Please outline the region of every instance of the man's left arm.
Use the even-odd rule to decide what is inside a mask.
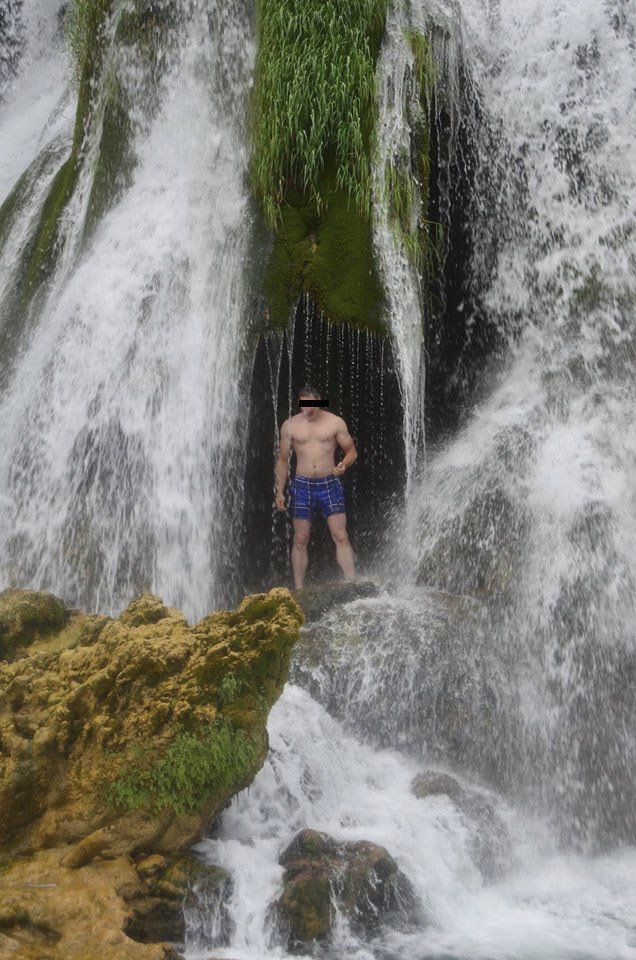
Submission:
[[[342,476],[347,468],[351,466],[357,459],[357,453],[354,442],[343,419],[339,417],[339,422],[336,434],[336,442],[345,454],[343,458],[335,467],[333,473],[337,476]]]

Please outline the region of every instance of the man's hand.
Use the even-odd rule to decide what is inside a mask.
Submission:
[[[335,466],[333,471],[333,475],[339,477],[343,475],[346,469],[345,465],[343,460]]]
[[[285,511],[286,507],[284,494],[277,494],[275,500],[275,505],[277,510],[281,511]]]

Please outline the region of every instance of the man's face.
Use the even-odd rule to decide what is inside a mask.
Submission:
[[[308,420],[313,420],[318,412],[320,407],[312,406],[303,406],[303,400],[310,400],[314,402],[319,398],[309,397],[301,397],[299,398],[300,410],[303,416]]]

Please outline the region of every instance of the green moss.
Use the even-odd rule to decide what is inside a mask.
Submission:
[[[91,34],[94,5],[94,0],[71,0],[66,9],[66,14],[64,22],[64,30],[66,41],[70,50],[75,82],[79,83],[82,77],[85,62],[89,53],[91,42],[95,42]]]
[[[12,190],[0,206],[0,253],[19,212],[20,204],[21,200],[24,195],[28,178],[28,170],[18,181]]]
[[[30,298],[37,285],[49,275],[56,260],[57,250],[56,242],[58,237],[60,217],[74,189],[77,179],[77,165],[72,155],[60,168],[53,181],[43,208],[38,228],[29,251],[25,288],[26,300]]]
[[[383,295],[375,265],[371,227],[372,180],[371,159],[374,148],[377,107],[375,67],[385,20],[387,0],[352,0],[347,5],[334,0],[308,5],[300,0],[259,0],[257,7],[258,48],[252,114],[252,184],[269,224],[277,230],[265,272],[264,290],[267,303],[266,327],[285,328],[299,296],[305,292],[329,320],[383,333],[387,332],[382,321]]]
[[[95,82],[99,75],[103,59],[103,28],[110,10],[112,0],[74,0],[74,4],[81,3],[80,15],[82,36],[78,41],[74,52],[82,57],[82,62],[76,65],[80,79],[72,149],[70,157],[63,165],[54,179],[43,208],[38,227],[28,250],[28,261],[23,292],[23,301],[28,302],[41,282],[49,276],[55,264],[59,250],[59,228],[61,216],[76,186],[83,158],[82,149],[89,122],[92,94]]]
[[[222,707],[231,701],[234,700],[245,686],[245,680],[236,676],[232,671],[224,675],[220,683],[219,688],[218,702],[220,707]]]
[[[383,295],[375,264],[370,224],[350,206],[345,192],[327,186],[323,180],[320,190],[327,199],[325,210],[319,211],[317,201],[307,201],[301,193],[289,193],[281,210],[281,225],[275,240],[265,276],[264,289],[269,311],[269,321],[273,327],[286,327],[290,313],[300,294],[307,293],[330,320],[384,333],[385,329],[382,319]]]
[[[111,85],[104,108],[101,137],[88,206],[86,227],[89,235],[120,191],[130,184],[134,165],[134,157],[131,148],[132,130],[127,102],[120,84],[115,80]]]
[[[116,779],[108,788],[107,797],[109,803],[127,810],[149,807],[153,811],[169,809],[176,814],[191,813],[199,809],[215,795],[224,795],[240,788],[253,769],[262,748],[261,743],[241,730],[237,730],[229,720],[223,719],[212,723],[199,734],[178,729],[172,742],[157,760],[149,762],[147,748],[140,745],[127,756]]]

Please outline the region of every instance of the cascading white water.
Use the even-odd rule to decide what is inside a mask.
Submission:
[[[114,611],[145,585],[196,618],[220,602],[231,583],[233,527],[240,520],[242,435],[239,411],[244,314],[245,264],[249,227],[245,174],[247,158],[242,122],[252,57],[248,13],[238,0],[230,5],[184,4],[177,48],[172,47],[153,113],[135,47],[111,48],[111,65],[137,108],[132,118],[135,167],[130,186],[94,230],[87,248],[82,239],[100,126],[92,133],[80,182],[65,217],[65,249],[28,339],[14,358],[0,401],[0,441],[4,454],[0,471],[0,550],[4,580],[54,590],[82,606]],[[109,27],[116,30],[117,12]]]
[[[59,0],[25,0],[22,4],[10,4],[7,31],[11,30],[11,35],[4,38],[6,44],[15,46],[15,55],[7,60],[3,82],[0,86],[0,203],[4,200],[16,181],[44,147],[71,126],[74,112],[73,98],[68,88],[68,67],[64,51]]]
[[[486,396],[455,439],[429,459],[424,479],[411,485],[401,546],[401,580],[409,589],[348,605],[310,628],[296,657],[294,677],[339,718],[334,721],[299,687],[288,686],[270,718],[271,756],[249,792],[239,797],[201,853],[232,871],[236,888],[228,906],[235,926],[228,945],[210,937],[207,953],[247,960],[288,955],[272,933],[269,909],[281,892],[279,857],[296,832],[309,825],[342,840],[363,838],[386,846],[412,881],[426,909],[427,922],[414,938],[393,932],[362,942],[339,923],[325,955],[363,960],[449,957],[476,960],[618,960],[636,957],[633,847],[598,856],[558,852],[562,840],[611,846],[634,838],[629,797],[633,796],[634,530],[633,324],[634,212],[634,15],[625,5],[533,2],[521,8],[511,0],[486,5],[467,0],[445,13],[474,81],[481,121],[474,131],[479,162],[469,209],[474,240],[472,286],[506,343]],[[499,782],[514,800],[515,813],[498,808],[514,837],[506,875],[490,884],[479,877],[469,851],[470,824],[445,797],[416,802],[410,788],[418,757]],[[413,282],[402,284],[406,262],[390,243],[384,219],[383,264],[395,268],[395,283],[388,282],[394,332],[411,330],[417,354],[422,343],[403,305],[416,302]],[[401,47],[399,18],[393,21],[380,73],[392,98],[404,74],[386,58]],[[402,350],[406,420],[413,412],[415,358]],[[387,127],[383,150],[400,141],[400,111]],[[414,2],[416,23],[441,12]],[[401,754],[373,749],[355,736],[405,751]],[[207,955],[191,942],[190,960]]]
[[[495,197],[480,188],[487,176],[478,174],[471,218],[484,246],[496,250],[495,266],[482,297],[489,312],[514,339],[491,396],[479,406],[457,440],[430,464],[426,478],[410,502],[411,549],[406,554],[405,575],[416,569],[422,582],[500,600],[500,622],[491,639],[502,657],[515,650],[509,685],[515,688],[523,736],[509,745],[517,782],[544,808],[554,811],[563,833],[594,843],[595,836],[634,838],[634,818],[630,812],[636,747],[633,734],[634,704],[622,678],[634,668],[636,502],[631,478],[636,464],[636,431],[634,427],[634,225],[636,182],[631,155],[634,144],[634,16],[625,8],[564,3],[498,4],[487,11],[470,1],[462,5],[464,41],[485,119],[478,142],[482,170],[498,166],[506,187]]]
[[[387,198],[386,167],[399,164],[399,158],[410,156],[410,131],[406,116],[409,80],[414,56],[409,50],[404,31],[405,13],[398,2],[388,13],[386,31],[378,68],[380,91],[380,110],[378,124],[378,160],[374,167],[374,238],[387,297],[391,332],[400,369],[400,383],[404,416],[403,430],[406,454],[406,492],[410,493],[424,441],[424,380],[422,306],[417,271],[408,257],[403,243],[391,226]],[[410,164],[406,171],[410,176]]]
[[[523,960],[627,960],[636,956],[636,940],[627,932],[634,926],[635,852],[592,861],[559,855],[539,825],[521,821],[509,811],[499,810],[516,840],[514,854],[506,879],[488,885],[482,878],[470,852],[475,826],[444,796],[416,799],[409,787],[419,765],[397,753],[372,749],[353,738],[300,688],[289,685],[269,717],[270,756],[249,791],[241,795],[224,815],[216,838],[202,842],[197,851],[208,860],[231,870],[235,889],[226,907],[235,927],[228,946],[219,935],[215,914],[210,916],[207,944],[201,942],[201,925],[186,954],[189,960],[204,960],[211,955],[246,960],[291,957],[273,941],[269,908],[280,893],[283,870],[276,861],[295,833],[308,825],[345,841],[365,839],[387,846],[413,884],[423,906],[427,923],[416,933],[386,932],[365,944],[341,922],[326,955],[354,960],[430,960],[436,958]]]

